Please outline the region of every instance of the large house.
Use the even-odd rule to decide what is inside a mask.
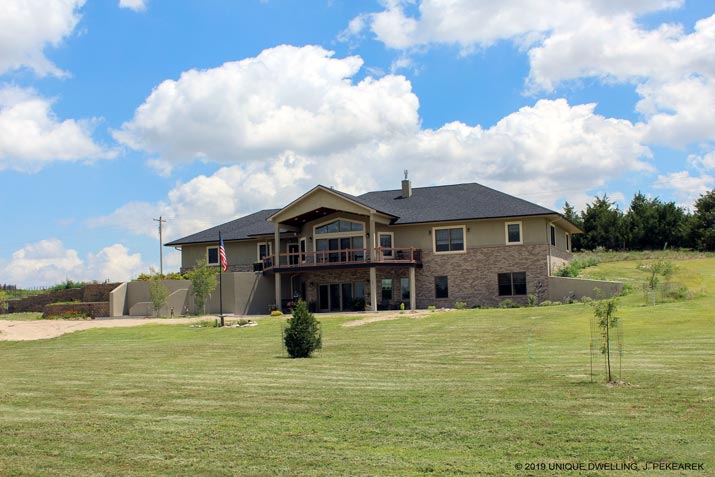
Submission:
[[[332,311],[394,309],[404,303],[406,308],[451,307],[462,301],[468,306],[496,305],[506,299],[524,303],[530,293],[542,300],[550,298],[549,277],[571,259],[571,236],[582,231],[557,212],[475,183],[413,188],[407,178],[400,189],[371,192],[355,196],[319,185],[280,209],[264,210],[165,244],[181,250],[183,272],[200,262],[219,267],[219,230],[224,240],[229,269],[229,291],[224,290],[224,311],[240,313],[264,313],[271,306],[286,308],[289,302],[303,297],[315,311]]]

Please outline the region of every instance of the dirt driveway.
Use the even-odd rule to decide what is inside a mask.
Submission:
[[[193,318],[156,319],[136,318],[128,318],[72,321],[68,320],[52,320],[16,321],[0,320],[0,340],[13,341],[22,341],[52,338],[76,331],[98,328],[129,327],[153,323],[162,324],[188,324],[198,321],[215,318],[216,317],[197,317]]]

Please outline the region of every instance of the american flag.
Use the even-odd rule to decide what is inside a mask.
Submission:
[[[221,237],[219,250],[221,269],[225,273],[228,269],[226,254],[223,239]]]

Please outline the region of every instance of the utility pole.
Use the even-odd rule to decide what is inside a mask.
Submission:
[[[167,221],[161,217],[163,216],[161,216],[157,219],[153,219],[153,221],[155,221],[159,223],[159,235],[160,257],[160,274],[163,278],[163,250],[162,227],[162,223],[166,222]]]

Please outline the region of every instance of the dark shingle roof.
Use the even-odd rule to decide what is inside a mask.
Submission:
[[[398,218],[394,223],[399,224],[508,217],[532,216],[558,214],[554,211],[496,190],[474,183],[416,188],[412,188],[412,197],[402,199],[400,190],[377,191],[355,196],[336,190],[334,192],[373,209]],[[221,230],[224,241],[249,239],[256,235],[273,234],[273,224],[265,220],[282,209],[267,209],[165,244],[168,246],[218,241],[218,231]]]
[[[370,192],[357,197],[372,207],[400,218],[394,223],[399,224],[472,219],[477,219],[558,214],[551,210],[496,190],[474,183],[416,188],[412,188],[412,196],[408,198],[401,198],[402,190],[394,190]]]
[[[224,241],[248,239],[254,235],[269,234],[273,234],[274,230],[274,225],[266,220],[269,216],[281,209],[266,209],[249,215],[208,229],[165,244],[169,246],[181,245],[195,243],[218,242],[218,233],[220,229]]]

